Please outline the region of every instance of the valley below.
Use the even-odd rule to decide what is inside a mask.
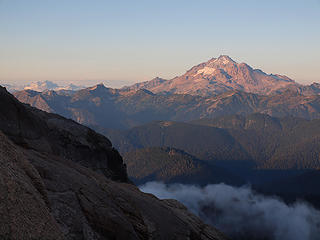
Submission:
[[[166,184],[159,182],[147,182],[139,188],[144,192],[151,193],[162,199],[175,199],[183,203],[191,211],[203,219],[207,223],[215,226],[225,233],[233,240],[261,240],[266,239],[281,240],[304,239],[317,239],[320,234],[320,211],[315,208],[306,202],[298,201],[289,204],[284,202],[281,198],[274,196],[267,196],[252,190],[249,186],[235,187],[224,184],[212,184],[201,187],[196,185],[178,184]]]

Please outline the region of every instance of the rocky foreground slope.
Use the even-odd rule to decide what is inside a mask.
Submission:
[[[0,239],[226,239],[219,231],[203,223],[200,219],[188,212],[186,208],[178,202],[173,200],[160,200],[149,194],[142,193],[133,184],[129,183],[126,173],[126,169],[121,157],[111,144],[109,140],[87,128],[54,114],[49,114],[21,104],[3,88],[0,88],[0,217]]]

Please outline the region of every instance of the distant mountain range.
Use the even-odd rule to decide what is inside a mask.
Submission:
[[[41,92],[47,90],[56,90],[56,91],[61,90],[65,90],[76,91],[85,88],[84,86],[72,84],[72,83],[66,86],[61,86],[53,82],[49,81],[39,81],[30,84],[24,87],[25,90],[31,90]]]
[[[35,83],[25,87],[23,91],[13,93],[20,101],[31,105],[45,111],[57,113],[94,128],[129,128],[155,120],[188,121],[204,118],[212,118],[226,115],[260,113],[278,117],[291,116],[312,119],[320,117],[320,84],[303,85],[299,84],[285,76],[273,74],[267,74],[260,70],[254,69],[244,63],[237,63],[227,56],[223,55],[191,68],[183,75],[170,80],[158,78],[119,89],[108,88],[101,84],[91,87],[78,90],[80,86],[71,85],[63,88],[49,81]]]
[[[218,95],[222,93],[233,91],[240,91],[262,95],[266,95],[280,93],[288,89],[307,96],[312,95],[316,95],[320,93],[320,83],[315,83],[308,85],[300,84],[286,76],[277,74],[268,74],[259,69],[254,69],[246,63],[238,63],[225,54],[217,58],[213,58],[206,62],[201,63],[193,67],[184,74],[169,80],[157,77],[149,81],[136,83],[130,86],[126,86],[117,90],[128,92],[144,89],[156,94],[166,95],[171,94],[188,94],[208,97]],[[50,81],[38,81],[25,86],[21,86],[9,84],[2,84],[10,91],[31,90],[40,92],[48,90],[68,90],[77,91],[86,87],[72,84],[66,86],[62,86]]]
[[[57,90],[55,91],[64,90],[74,91],[79,90],[85,88],[84,86],[76,85],[72,84],[72,83],[66,86],[61,86],[53,82],[49,81],[39,81],[37,82],[33,82],[27,85],[7,84],[3,84],[4,87],[10,92],[14,92],[24,90],[31,90],[39,92],[42,92],[48,90]]]
[[[143,89],[135,91],[127,91],[107,88],[102,85],[98,85],[93,87],[72,92],[64,91],[45,91],[41,93],[36,91],[26,90],[13,93],[22,102],[27,103],[44,111],[57,113],[86,125],[96,128],[109,128],[124,129],[136,126],[157,120],[184,121],[189,121],[204,118],[213,118],[221,116],[236,114],[241,114],[262,113],[277,117],[294,116],[309,119],[320,118],[320,95],[313,95],[307,96],[293,90],[288,89],[283,92],[265,96],[256,94],[239,91],[226,92],[216,96],[196,96],[185,94],[172,94],[168,95],[154,94],[147,90]]]

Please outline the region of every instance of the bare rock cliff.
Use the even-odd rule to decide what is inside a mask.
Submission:
[[[140,192],[138,188],[129,182],[124,164],[120,155],[112,146],[108,139],[83,126],[54,114],[48,114],[20,103],[2,87],[0,93],[0,239],[174,239],[226,239],[219,231],[212,227],[203,223],[200,219],[192,214],[181,204],[173,200],[160,200],[152,195]]]

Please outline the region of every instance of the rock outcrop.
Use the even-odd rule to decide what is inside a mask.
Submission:
[[[17,144],[26,148],[35,150],[42,153],[46,153],[56,155],[73,161],[102,173],[114,180],[127,181],[126,170],[125,166],[120,155],[112,146],[111,142],[105,137],[84,126],[55,114],[49,114],[31,107],[22,104],[11,95],[4,89],[4,88],[0,88],[0,129]]]
[[[129,182],[121,156],[112,146],[109,140],[86,127],[54,114],[48,114],[20,103],[2,87],[0,93],[0,234],[0,239],[218,239],[226,239],[221,233],[212,227],[203,223],[199,218],[188,212],[184,206],[173,200],[160,200],[152,195],[140,192],[138,188]]]

